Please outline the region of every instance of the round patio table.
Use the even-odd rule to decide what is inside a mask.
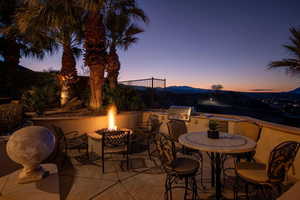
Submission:
[[[221,189],[221,154],[224,153],[237,154],[242,153],[249,152],[254,150],[256,146],[256,142],[244,136],[238,135],[234,135],[226,133],[220,132],[220,137],[217,139],[212,139],[207,137],[207,132],[192,132],[179,136],[179,143],[186,147],[197,150],[211,153],[212,162],[216,165],[214,170],[212,164],[212,182],[216,181],[216,199],[218,200],[222,198]]]

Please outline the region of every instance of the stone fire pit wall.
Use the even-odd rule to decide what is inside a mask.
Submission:
[[[50,128],[51,128],[51,125],[55,125],[61,127],[64,132],[77,131],[81,133],[92,132],[103,128],[107,128],[108,123],[108,119],[106,115],[103,115],[99,116],[80,116],[58,117],[37,117],[30,119],[33,121],[34,125],[44,126]],[[142,112],[120,112],[122,113],[118,113],[116,119],[116,123],[117,127],[122,128],[126,128],[133,129],[136,125],[138,121],[141,121],[142,117]]]

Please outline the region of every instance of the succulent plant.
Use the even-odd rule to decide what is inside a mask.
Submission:
[[[210,120],[209,123],[209,130],[212,131],[217,131],[218,127],[218,122],[215,120]]]

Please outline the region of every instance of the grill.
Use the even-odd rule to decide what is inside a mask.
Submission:
[[[170,107],[167,112],[168,112],[168,119],[171,120],[177,120],[190,121],[191,111],[192,111],[192,107],[186,106],[170,106]]]

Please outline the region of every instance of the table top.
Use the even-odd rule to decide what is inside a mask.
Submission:
[[[249,152],[255,149],[256,145],[256,142],[255,142],[249,138],[239,135],[234,135],[226,133],[220,132],[220,138],[218,139],[212,139],[207,137],[207,132],[190,132],[179,137],[179,142],[186,147],[202,151],[210,152],[229,153],[240,153]]]

